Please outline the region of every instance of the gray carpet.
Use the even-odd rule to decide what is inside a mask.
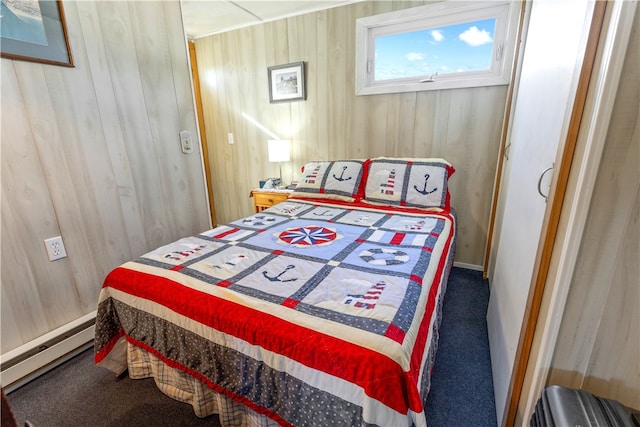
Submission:
[[[190,405],[172,400],[157,389],[152,379],[132,380],[125,375],[119,379],[106,370],[94,366],[92,348],[57,368],[16,390],[7,396],[19,425],[24,425],[25,420],[31,421],[35,427],[116,426],[219,426],[217,415],[201,419],[195,416]],[[485,318],[489,294],[488,285],[479,272],[457,268],[453,268],[444,304],[439,346],[432,377],[432,384],[425,410],[429,427],[495,427],[496,421],[486,323]]]
[[[433,370],[431,388],[425,407],[429,427],[447,427],[484,426],[488,427],[497,425],[486,319],[489,294],[488,282],[482,279],[482,273],[466,269],[454,268],[450,277],[449,285],[443,306],[443,316],[440,331],[439,345]]]
[[[196,417],[191,406],[171,399],[158,390],[153,379],[133,380],[126,375],[116,378],[113,373],[103,368],[95,367],[93,359],[94,353],[93,347],[64,364],[7,395],[7,397],[19,426],[24,425],[24,420],[29,420],[35,427],[134,426],[219,426],[217,415],[201,419]]]

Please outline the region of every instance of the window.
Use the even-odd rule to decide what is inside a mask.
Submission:
[[[470,2],[446,1],[439,3],[358,19],[356,23],[356,94],[360,95],[484,86],[509,84],[521,2]]]

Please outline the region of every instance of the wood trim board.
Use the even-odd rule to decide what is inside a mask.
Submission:
[[[204,115],[203,111],[199,77],[197,65],[196,47],[194,42],[190,41],[188,43],[190,64],[193,81],[193,88],[196,107],[197,118],[201,143],[206,185],[207,189],[211,223],[214,228],[217,224],[213,191],[212,189],[211,176],[209,157],[209,151],[206,137]]]

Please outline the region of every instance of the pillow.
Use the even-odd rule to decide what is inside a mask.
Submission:
[[[371,162],[365,187],[365,201],[371,203],[423,208],[433,208],[450,209],[448,186],[448,180],[455,170],[451,164],[443,159],[413,159],[375,158]]]
[[[360,184],[363,179],[365,161],[357,160],[340,160],[336,161],[320,161],[310,162],[304,165],[302,173],[291,197],[321,198],[341,200],[351,202],[362,197],[361,192],[359,195]]]

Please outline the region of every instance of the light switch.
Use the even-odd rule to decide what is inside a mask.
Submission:
[[[186,130],[180,132],[180,139],[182,152],[186,154],[189,154],[193,152],[193,146],[190,132]]]

